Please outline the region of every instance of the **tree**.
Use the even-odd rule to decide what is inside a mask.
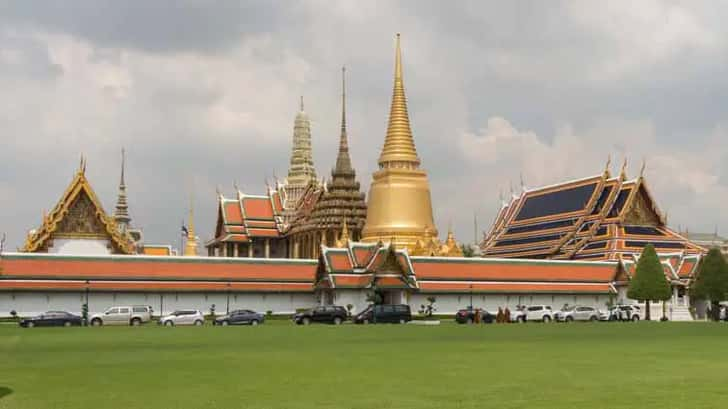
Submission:
[[[637,264],[635,275],[630,282],[627,296],[632,299],[645,302],[646,312],[645,320],[650,320],[650,300],[668,300],[671,296],[671,287],[665,276],[663,267],[652,244],[648,244],[644,249]]]
[[[427,317],[431,317],[436,309],[434,305],[436,301],[436,297],[432,296],[428,296],[430,297],[427,297],[428,305],[421,305],[419,313]]]
[[[463,257],[470,258],[474,257],[475,250],[472,245],[463,245],[462,247]]]
[[[377,289],[373,289],[373,291],[369,292],[367,295],[366,301],[370,303],[370,304],[379,305],[383,303],[383,297],[381,292]]]
[[[711,320],[718,321],[720,317],[720,307],[719,302],[725,299],[728,294],[728,264],[718,248],[713,248],[707,254],[700,264],[695,282],[691,287],[691,296],[696,299],[701,300],[707,300],[711,302]]]

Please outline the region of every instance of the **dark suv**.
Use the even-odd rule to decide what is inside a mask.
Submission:
[[[306,325],[317,322],[330,323],[338,325],[345,321],[348,315],[347,311],[344,307],[336,306],[321,306],[298,313],[293,316],[293,321],[299,325]]]
[[[409,305],[378,305],[370,306],[355,317],[354,322],[358,324],[381,323],[399,323],[403,324],[407,322],[411,321],[412,317]]]
[[[476,320],[476,315],[479,311],[480,315],[480,322],[485,324],[489,324],[494,322],[496,317],[492,314],[483,309],[479,308],[466,308],[458,311],[455,316],[455,322],[462,324],[473,324]]]

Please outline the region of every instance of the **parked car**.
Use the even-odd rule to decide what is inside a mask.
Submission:
[[[481,323],[488,324],[495,322],[496,316],[490,313],[484,309],[478,308],[466,308],[457,311],[455,315],[455,322],[462,324],[472,324],[475,320],[476,314],[479,310]]]
[[[514,310],[510,313],[510,322],[516,322],[525,323],[527,314],[526,307],[524,306],[516,306]]]
[[[326,323],[331,323],[338,325],[344,322],[348,315],[347,311],[344,307],[338,306],[322,306],[296,313],[293,317],[293,321],[299,325],[306,325],[317,322]]]
[[[602,313],[600,318],[601,320],[618,321],[639,321],[641,318],[641,311],[639,306],[635,305],[617,305],[610,307],[608,313]]]
[[[527,321],[532,321],[551,322],[554,318],[554,314],[552,310],[551,306],[543,305],[534,305],[523,308],[523,311],[525,315],[524,320]]]
[[[111,325],[128,325],[137,326],[151,321],[151,317],[153,310],[151,306],[123,306],[119,307],[112,307],[108,309],[103,313],[99,314],[94,314],[91,316],[89,321],[92,326]]]
[[[38,326],[60,326],[69,327],[74,325],[78,326],[82,325],[82,318],[64,311],[49,311],[37,316],[23,319],[19,323],[20,327],[32,328]]]
[[[232,325],[253,325],[253,326],[264,323],[265,315],[249,310],[235,310],[224,316],[217,317],[213,322],[214,325],[219,325],[223,326]]]
[[[555,320],[562,322],[583,321],[590,321],[594,322],[599,320],[601,314],[599,310],[593,307],[585,306],[571,306],[573,307],[568,307],[556,312],[554,315]]]
[[[200,326],[204,324],[205,318],[203,314],[198,310],[177,310],[170,314],[159,318],[158,324],[167,326],[186,325],[191,325]]]
[[[410,306],[402,304],[403,305],[376,305],[370,306],[358,314],[354,318],[354,323],[358,324],[381,323],[399,323],[403,324],[412,320],[412,316]]]

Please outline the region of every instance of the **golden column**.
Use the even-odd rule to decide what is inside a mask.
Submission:
[[[437,236],[437,231],[434,223],[429,185],[426,172],[420,168],[420,160],[417,154],[410,125],[403,82],[400,43],[400,35],[397,33],[394,84],[387,134],[379,159],[379,170],[374,173],[368,197],[368,207],[366,223],[362,233],[362,241],[368,242],[385,241],[393,241],[396,247],[412,250],[419,239],[424,239],[427,234]]]
[[[191,198],[190,203],[189,219],[187,231],[186,243],[184,251],[184,256],[197,256],[197,249],[198,245],[194,230],[194,222],[193,203]],[[225,253],[224,256],[230,256]]]

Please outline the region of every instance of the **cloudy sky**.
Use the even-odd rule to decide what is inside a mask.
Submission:
[[[122,146],[128,150],[127,180],[133,224],[143,228],[148,242],[178,244],[180,222],[187,210],[190,192],[194,192],[197,226],[202,240],[210,238],[215,220],[215,186],[232,195],[234,180],[248,193],[262,193],[265,179],[286,174],[298,97],[303,94],[312,120],[315,163],[320,175],[327,174],[334,163],[339,121],[340,66],[347,65],[349,129],[352,156],[361,182],[367,188],[385,134],[392,82],[395,32],[402,32],[405,83],[416,145],[431,182],[436,221],[443,233],[451,222],[460,241],[473,241],[473,214],[477,214],[481,229],[487,229],[499,204],[499,191],[520,190],[520,173],[529,187],[600,173],[610,153],[615,171],[626,156],[633,176],[645,156],[648,180],[672,226],[712,232],[715,226],[728,234],[728,215],[721,211],[728,202],[728,156],[726,150],[728,102],[728,5],[721,2],[672,1],[608,2],[459,2],[391,1],[343,2],[321,1],[292,2],[184,1],[127,2],[94,0],[90,1],[1,2],[0,10],[0,231],[7,232],[9,249],[22,245],[27,230],[38,226],[43,209],[51,210],[76,170],[81,152],[88,157],[88,176],[109,212],[114,206]]]

